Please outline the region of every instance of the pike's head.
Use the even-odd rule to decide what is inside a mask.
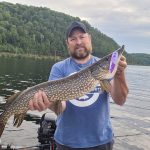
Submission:
[[[111,54],[107,56],[108,58],[107,57],[108,63],[107,62],[108,66],[106,65],[107,66],[108,74],[108,78],[112,78],[115,74],[116,73],[119,61],[124,50],[124,44],[122,47],[115,51]]]
[[[110,54],[104,57],[90,67],[91,74],[94,79],[98,80],[101,86],[101,89],[104,91],[110,92],[111,88],[111,85],[109,81],[113,78],[117,70],[118,64],[122,54],[124,50],[124,46],[122,46],[122,47]]]
[[[91,67],[92,76],[96,79],[100,81],[104,80],[108,80],[114,77],[115,73],[116,73],[119,61],[124,50],[124,46],[122,46],[122,47],[118,49],[112,53],[106,56],[101,59],[96,63],[92,66]]]

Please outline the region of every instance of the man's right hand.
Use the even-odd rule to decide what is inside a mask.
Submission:
[[[29,101],[29,109],[31,110],[35,110],[42,111],[48,108],[51,108],[54,104],[54,102],[50,102],[48,99],[46,94],[45,93],[45,92],[39,90],[36,94],[35,92],[34,98]]]
[[[29,109],[31,110],[35,110],[42,111],[47,109],[48,108],[55,112],[57,114],[59,114],[65,110],[66,106],[66,102],[65,101],[61,101],[57,102],[59,101],[53,102],[55,101],[50,101],[45,93],[45,92],[39,90],[36,94],[35,92],[34,98],[29,101]]]

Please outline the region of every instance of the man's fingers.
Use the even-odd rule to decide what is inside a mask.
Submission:
[[[33,106],[35,110],[37,110],[41,111],[39,104],[39,92],[38,92],[34,95],[33,102]]]
[[[34,110],[33,101],[31,99],[29,102],[29,106],[30,110]]]
[[[35,94],[32,100],[29,101],[29,106],[30,110],[35,110],[42,111],[46,109],[51,107],[54,103],[55,102],[50,102],[48,99],[47,95],[42,91],[40,90],[36,93]]]
[[[125,57],[122,55],[120,60],[119,63],[118,69],[124,70],[127,66],[126,57]]]
[[[119,75],[121,75],[124,71],[127,66],[126,57],[122,55],[119,62],[116,74]]]
[[[45,109],[46,109],[46,107],[44,103],[44,100],[42,94],[43,94],[42,91],[39,91],[38,94],[37,105],[38,103],[39,109],[37,110],[41,111]]]
[[[121,56],[120,60],[125,61],[126,61],[126,57],[122,55]]]
[[[46,94],[44,93],[46,92],[42,92],[43,103],[44,103],[46,107],[47,105],[47,109],[50,105],[50,103],[48,99]]]

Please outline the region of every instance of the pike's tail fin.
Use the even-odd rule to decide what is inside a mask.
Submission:
[[[1,137],[7,122],[4,115],[3,116],[3,112],[0,116],[0,137]]]

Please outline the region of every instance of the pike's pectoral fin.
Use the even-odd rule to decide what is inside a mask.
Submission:
[[[17,127],[19,127],[22,123],[26,114],[27,113],[23,113],[21,114],[15,114],[14,117],[13,125]]]
[[[11,105],[12,102],[19,96],[21,92],[18,92],[16,93],[11,96],[6,100],[6,104],[4,105],[4,109],[5,109],[10,105]]]
[[[61,112],[62,114],[63,109],[62,111],[62,105],[61,101],[56,101],[54,104],[53,109],[54,111],[58,116]]]
[[[111,85],[109,80],[101,80],[103,81],[99,81],[99,82],[101,86],[101,88],[103,91],[110,92],[111,88]]]

